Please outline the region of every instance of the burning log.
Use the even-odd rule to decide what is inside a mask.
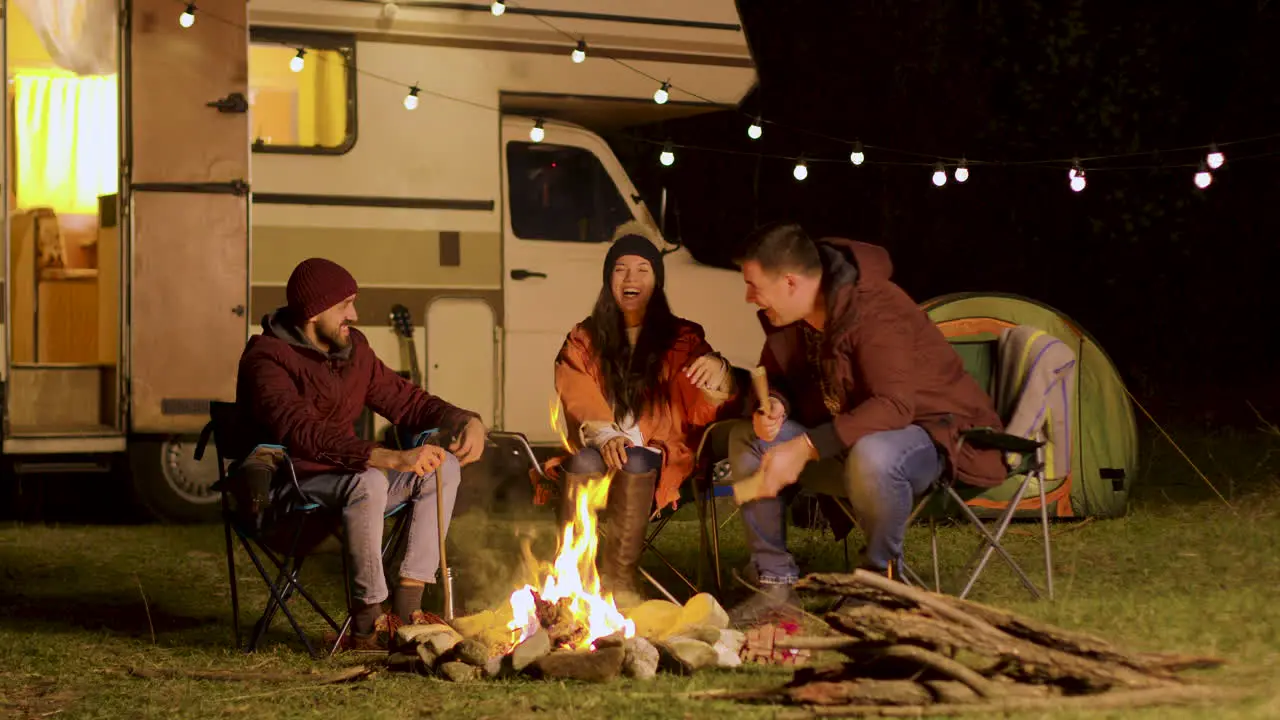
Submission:
[[[997,609],[920,590],[859,570],[852,574],[814,574],[803,579],[797,589],[844,596],[845,606],[824,618],[837,635],[828,637],[795,637],[778,642],[777,647],[840,652],[847,659],[840,665],[828,669],[799,668],[785,687],[763,692],[734,693],[734,699],[775,702],[807,707],[812,715],[887,716],[949,715],[1010,709],[1048,709],[1059,706],[1106,709],[1149,704],[1163,697],[1169,705],[1221,696],[1217,689],[1194,685],[1175,674],[1181,668],[1219,666],[1221,659],[1127,652],[1100,638],[1055,627]]]

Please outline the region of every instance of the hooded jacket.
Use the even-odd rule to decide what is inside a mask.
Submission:
[[[958,446],[959,432],[976,427],[1002,428],[992,400],[965,370],[961,359],[925,312],[891,279],[892,263],[884,247],[837,238],[825,238],[817,242],[824,270],[822,285],[827,304],[827,318],[820,347],[821,372],[839,403],[838,413],[830,411],[807,356],[803,321],[774,328],[762,310],[758,314],[767,336],[760,363],[767,370],[770,384],[788,407],[788,415],[809,429],[808,434],[822,458],[841,457],[862,438],[873,433],[919,425],[929,433],[961,481],[984,488],[999,485],[1005,478],[1005,468],[999,452]]]
[[[364,335],[352,327],[348,347],[328,354],[310,342],[288,319],[284,308],[263,318],[263,333],[250,339],[239,362],[236,403],[247,443],[280,443],[290,454],[299,477],[331,472],[352,473],[366,469],[370,453],[378,444],[358,438],[353,427],[366,405],[392,423],[416,431],[437,427],[452,434],[477,414],[463,410],[419,388],[389,368],[375,355]]]

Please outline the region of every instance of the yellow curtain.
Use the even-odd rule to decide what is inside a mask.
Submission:
[[[58,71],[20,70],[15,75],[15,132],[16,198],[19,209],[50,207],[60,214],[97,214],[98,196],[115,193],[118,185],[118,101],[116,76],[78,76]]]

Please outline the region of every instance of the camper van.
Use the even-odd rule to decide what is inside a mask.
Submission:
[[[29,0],[5,3],[3,56],[9,91],[4,119],[6,187],[3,311],[3,453],[7,468],[18,473],[129,466],[138,497],[161,520],[188,521],[216,516],[215,465],[193,458],[194,440],[208,420],[209,401],[234,399],[238,357],[265,314],[282,305],[289,271],[305,257],[326,256],[350,269],[360,284],[360,326],[383,361],[450,401],[479,412],[490,427],[522,433],[534,447],[560,444],[549,413],[555,399],[551,365],[567,331],[587,314],[600,287],[601,267],[614,228],[638,221],[663,245],[672,308],[704,325],[710,342],[738,366],[754,363],[763,337],[735,273],[699,265],[680,244],[662,239],[661,208],[649,208],[600,134],[619,128],[736,107],[757,80],[734,0],[603,2],[596,0],[532,0],[486,3],[336,0],[84,0],[78,22],[64,22],[55,7]]]

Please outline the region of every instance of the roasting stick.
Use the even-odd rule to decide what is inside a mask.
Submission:
[[[452,579],[449,575],[446,547],[445,512],[444,506],[442,480],[439,467],[435,471],[438,536],[440,563],[440,579],[443,589],[444,602],[443,615],[446,620],[454,620],[452,589]]]
[[[733,484],[733,493],[735,502],[740,505],[755,499],[759,496],[763,479],[763,472],[759,470],[746,478]],[[771,408],[767,374],[766,370],[760,365],[751,370],[752,384],[762,412],[768,413]]]

